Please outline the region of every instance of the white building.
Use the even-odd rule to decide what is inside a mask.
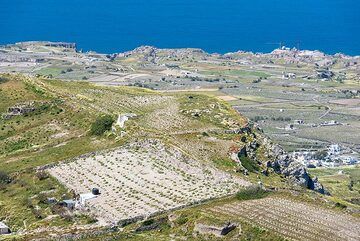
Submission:
[[[339,155],[341,151],[341,147],[337,144],[333,144],[329,146],[328,149],[328,154],[329,156],[334,155]]]
[[[117,120],[115,124],[115,127],[118,126],[121,128],[124,128],[125,126],[125,122],[129,120],[129,118],[132,118],[138,116],[135,114],[130,113],[128,114],[119,115]]]
[[[9,234],[10,232],[10,231],[9,227],[2,222],[0,222],[0,235],[3,234]]]
[[[358,163],[358,161],[355,157],[351,156],[343,156],[342,155],[341,160],[343,163],[344,164],[349,165],[353,165],[357,163]]]
[[[282,79],[295,79],[296,78],[296,74],[294,73],[289,73],[283,72]]]
[[[97,197],[97,195],[95,195],[92,193],[87,193],[83,194],[80,194],[80,196],[79,201],[82,206],[85,206],[87,201],[93,199]]]

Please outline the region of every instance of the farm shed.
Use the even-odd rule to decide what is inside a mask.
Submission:
[[[80,204],[84,206],[85,204],[86,206],[86,201],[88,201],[89,200],[97,197],[97,195],[95,195],[92,193],[86,193],[84,194],[80,194],[80,199],[79,197]]]
[[[0,222],[0,234],[9,234],[10,232],[10,231],[9,227],[2,222]]]
[[[73,200],[63,200],[62,202],[64,206],[65,206],[70,209],[74,209],[75,207],[76,202]]]

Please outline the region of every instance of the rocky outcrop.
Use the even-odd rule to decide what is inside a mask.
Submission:
[[[27,114],[31,112],[34,112],[36,109],[34,105],[34,102],[28,102],[26,103],[21,103],[14,106],[8,108],[8,112],[4,114],[3,115],[3,119],[10,119],[15,116],[23,115]]]
[[[324,79],[329,80],[333,78],[335,74],[332,71],[325,69],[321,70],[318,70],[317,73],[317,77],[321,79]]]
[[[233,230],[239,226],[238,224],[229,222],[222,226],[209,225],[200,223],[196,223],[194,228],[194,232],[197,232],[201,234],[210,234],[214,235],[218,237],[221,237],[226,235]]]
[[[294,181],[294,183],[301,186],[318,192],[323,194],[327,194],[324,188],[317,178],[312,178],[307,171],[306,168],[296,161],[285,152],[282,147],[278,145],[274,145],[266,142],[267,148],[269,151],[268,155],[272,160],[267,163],[267,166],[272,168],[276,173],[281,174],[289,178]]]
[[[328,193],[321,184],[316,177],[312,178],[305,167],[291,157],[280,145],[274,144],[266,137],[262,133],[261,129],[258,127],[249,126],[246,132],[240,132],[246,134],[247,136],[251,136],[252,141],[249,142],[243,147],[238,150],[238,159],[243,156],[248,157],[262,167],[260,172],[264,174],[264,175],[269,173],[269,168],[273,170],[276,173],[284,176],[289,179],[295,184],[315,191],[324,194],[328,194]],[[258,159],[258,150],[260,146],[264,146],[265,153],[263,153],[268,160],[266,164],[262,163]],[[256,128],[256,133],[252,130]],[[243,170],[245,168],[242,166]]]

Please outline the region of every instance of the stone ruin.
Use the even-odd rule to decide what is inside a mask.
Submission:
[[[8,108],[8,112],[4,114],[3,115],[3,119],[10,119],[15,116],[18,116],[33,112],[36,110],[35,105],[34,107],[34,102],[26,102],[28,103],[24,103],[18,104],[14,106]]]
[[[234,223],[229,222],[221,226],[213,225],[209,225],[201,223],[196,223],[194,228],[194,232],[197,232],[201,234],[211,234],[216,236],[217,237],[221,237],[226,235],[230,232],[240,226],[238,225],[240,224]]]

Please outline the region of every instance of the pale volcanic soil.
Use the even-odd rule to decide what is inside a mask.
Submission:
[[[285,198],[273,197],[263,198],[263,199],[243,201],[239,201],[223,205],[219,205],[208,209],[209,215],[218,215],[227,217],[232,220],[237,219],[245,221],[251,224],[256,225],[279,234],[285,237],[289,240],[319,240],[323,241],[336,240],[350,240],[354,241],[359,240],[360,234],[360,219],[352,216],[302,202],[292,200]]]
[[[210,199],[224,196],[235,193],[242,187],[251,185],[246,181],[232,176],[211,166],[189,158],[173,147],[168,147],[156,140],[148,140],[138,142],[107,152],[90,155],[69,162],[65,162],[49,169],[50,173],[68,188],[74,190],[77,194],[90,192],[91,188],[98,187],[102,193],[97,198],[90,200],[87,204],[95,213],[99,220],[112,223],[122,220],[140,217],[146,217],[159,212],[173,209]]]

